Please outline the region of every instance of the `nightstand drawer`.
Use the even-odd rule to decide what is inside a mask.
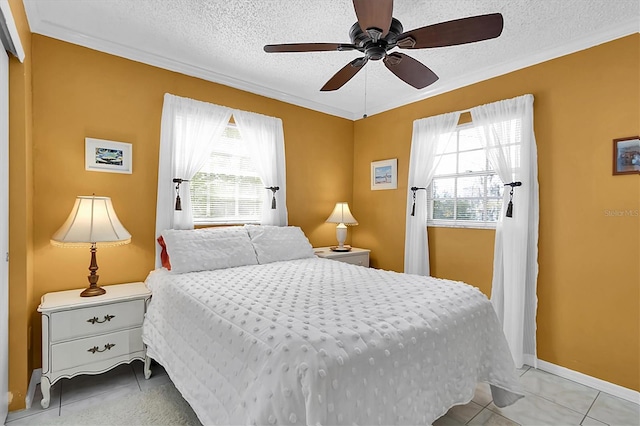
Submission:
[[[344,256],[336,260],[342,261],[341,262],[364,266],[368,267],[369,265],[369,254],[367,253],[360,253],[356,255]]]
[[[135,352],[143,351],[144,347],[141,336],[142,332],[142,327],[120,331],[96,337],[91,337],[52,345],[51,349],[52,363],[52,369],[54,372],[90,364]]]
[[[52,314],[50,337],[51,342],[55,342],[88,336],[92,336],[141,325],[145,310],[145,300],[139,299],[129,301],[58,312]]]

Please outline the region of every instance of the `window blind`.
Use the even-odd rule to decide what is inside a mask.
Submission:
[[[225,130],[221,138],[214,143],[214,148],[207,162],[193,178],[190,183],[190,188],[193,214],[195,223],[245,223],[260,222],[265,188],[255,169],[253,162],[247,153],[237,128],[233,124],[229,124]]]
[[[454,137],[442,154],[435,159],[438,163],[433,180],[427,191],[428,225],[447,226],[493,227],[501,213],[504,190],[504,184],[492,167],[481,141],[477,127],[472,124],[459,126]],[[504,148],[503,154],[515,159],[520,157],[520,123],[509,123],[514,134],[512,139],[513,143]]]

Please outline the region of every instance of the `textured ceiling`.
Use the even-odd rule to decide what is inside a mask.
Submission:
[[[402,22],[405,31],[431,24],[475,15],[499,12],[504,15],[504,29],[500,38],[460,46],[404,51],[433,70],[441,79],[421,91],[408,86],[387,70],[381,61],[371,61],[350,81],[336,92],[319,92],[325,82],[350,61],[362,55],[358,51],[302,53],[264,53],[263,45],[299,42],[349,43],[348,30],[356,20],[352,0],[24,0],[32,32],[37,33],[252,92],[350,119],[360,118],[365,112],[370,115],[630,34],[640,30],[640,0],[394,0],[394,17]]]

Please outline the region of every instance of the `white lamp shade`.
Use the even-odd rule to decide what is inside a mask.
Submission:
[[[72,210],[64,224],[51,238],[51,243],[55,245],[74,246],[84,246],[95,243],[100,246],[120,245],[131,243],[131,235],[120,222],[113,208],[110,197],[84,196],[78,196]]]
[[[346,225],[358,225],[358,223],[351,213],[347,202],[338,202],[335,207],[333,211],[329,217],[326,221],[328,223],[342,223]]]

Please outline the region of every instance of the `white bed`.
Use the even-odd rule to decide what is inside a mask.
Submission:
[[[498,407],[508,405],[520,398],[516,371],[502,331],[490,302],[479,290],[463,283],[367,268],[315,257],[181,273],[159,269],[150,274],[146,283],[153,293],[143,327],[143,337],[149,356],[164,366],[175,385],[192,407],[203,424],[430,424],[454,405],[466,403],[472,399],[477,383],[483,381],[491,384],[494,401]],[[260,261],[260,249],[254,246]]]

